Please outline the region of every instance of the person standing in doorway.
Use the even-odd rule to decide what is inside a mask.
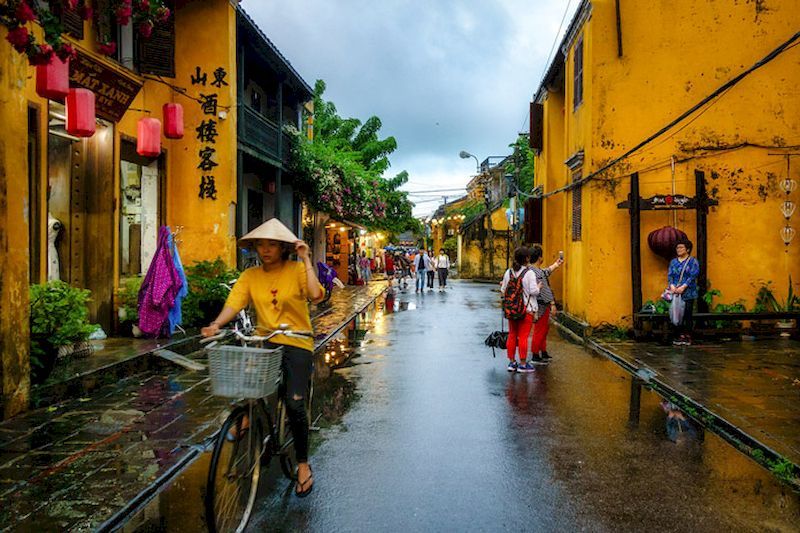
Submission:
[[[445,290],[446,286],[447,278],[450,266],[451,266],[449,257],[446,253],[444,249],[440,249],[439,254],[436,259],[436,267],[438,275],[438,285],[440,291]]]
[[[685,238],[677,241],[675,249],[677,257],[672,259],[668,268],[668,291],[674,295],[680,295],[685,305],[684,313],[681,322],[675,328],[675,334],[674,345],[692,345],[691,335],[693,327],[693,311],[695,302],[698,296],[697,278],[700,272],[699,261],[690,255],[693,248],[693,243],[689,239]]]
[[[511,268],[505,272],[501,285],[501,293],[503,297],[502,305],[504,316],[508,321],[509,329],[509,334],[507,342],[508,371],[527,373],[534,371],[534,366],[527,362],[528,339],[537,310],[537,297],[540,291],[541,283],[537,283],[535,274],[527,265],[529,254],[528,248],[517,248],[514,254],[514,261]],[[515,362],[515,352],[518,353],[519,362]]]
[[[556,303],[554,294],[549,284],[549,276],[564,263],[561,251],[555,262],[548,267],[542,268],[543,262],[543,251],[540,245],[536,244],[530,248],[530,261],[531,267],[536,276],[537,281],[542,286],[537,298],[537,319],[534,324],[531,348],[532,355],[531,362],[535,364],[545,364],[550,362],[551,358],[547,351],[546,341],[549,330],[549,317],[556,312]]]

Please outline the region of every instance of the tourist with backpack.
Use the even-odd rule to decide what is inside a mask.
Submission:
[[[526,373],[534,371],[534,366],[526,361],[528,348],[528,340],[537,310],[537,297],[543,283],[537,282],[535,272],[528,267],[529,250],[523,247],[515,249],[513,267],[506,271],[501,284],[502,304],[503,313],[509,324],[509,334],[506,346],[509,362],[507,368],[509,372],[519,372]],[[515,362],[515,353],[518,353],[519,362]]]

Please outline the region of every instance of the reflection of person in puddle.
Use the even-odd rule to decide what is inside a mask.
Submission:
[[[316,276],[316,270],[311,263],[309,247],[277,219],[271,219],[240,239],[239,246],[243,248],[254,247],[263,264],[245,270],[234,286],[219,316],[209,326],[200,330],[204,337],[216,335],[222,327],[235,318],[238,312],[252,303],[256,310],[259,332],[272,331],[286,324],[294,331],[312,331],[308,302],[320,302],[324,296],[324,290]],[[298,465],[297,481],[295,494],[301,497],[308,495],[313,487],[313,476],[308,460],[309,423],[307,418],[304,400],[313,371],[313,338],[276,336],[271,344],[283,347],[282,367],[285,381],[285,397]],[[288,260],[292,252],[296,252],[301,262]]]
[[[696,437],[697,433],[693,423],[689,420],[677,406],[671,402],[663,401],[660,405],[667,414],[666,423],[666,431],[668,439],[676,444],[681,437]]]
[[[390,287],[386,294],[384,308],[384,314],[390,314],[394,312],[395,298],[395,294],[394,289]]]

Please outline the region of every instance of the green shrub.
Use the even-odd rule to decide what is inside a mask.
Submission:
[[[138,276],[125,279],[123,284],[118,293],[120,306],[119,311],[120,323],[129,323],[138,324],[138,296],[143,280],[143,276]]]
[[[58,347],[71,345],[75,343],[85,341],[98,326],[89,323],[87,303],[90,299],[90,291],[73,287],[62,281],[52,281],[42,285],[31,285],[30,292],[31,365],[34,372],[38,369],[52,368]],[[50,372],[45,370],[44,375]]]
[[[214,319],[222,308],[229,292],[222,284],[229,284],[241,274],[235,269],[231,269],[218,257],[215,261],[200,261],[186,268],[186,275],[189,288],[189,293],[182,305],[182,320],[184,327],[188,327],[205,325],[210,321]]]

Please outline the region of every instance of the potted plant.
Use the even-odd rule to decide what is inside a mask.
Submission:
[[[186,327],[204,325],[215,319],[221,310],[230,291],[225,285],[231,286],[234,280],[238,278],[239,272],[234,269],[230,269],[220,258],[214,261],[199,261],[186,269],[186,273],[189,290],[188,294],[182,305],[183,325]]]
[[[784,300],[780,301],[776,298],[772,290],[772,281],[763,282],[761,287],[757,295],[755,309],[764,312],[786,312],[798,310],[800,307],[800,296],[794,292],[791,274],[788,280],[788,289],[787,296]],[[776,328],[785,330],[795,328],[794,320],[790,319],[782,319],[777,322]]]
[[[42,285],[31,285],[30,291],[31,371],[31,380],[34,384],[43,382],[52,371],[58,357],[59,349],[84,342],[99,327],[89,323],[87,303],[90,299],[90,291],[73,287],[62,281],[52,281]]]
[[[135,276],[137,277],[126,278],[118,291],[118,301],[119,305],[118,309],[119,331],[121,335],[138,337],[141,333],[138,329],[138,296],[143,280],[143,276]]]

